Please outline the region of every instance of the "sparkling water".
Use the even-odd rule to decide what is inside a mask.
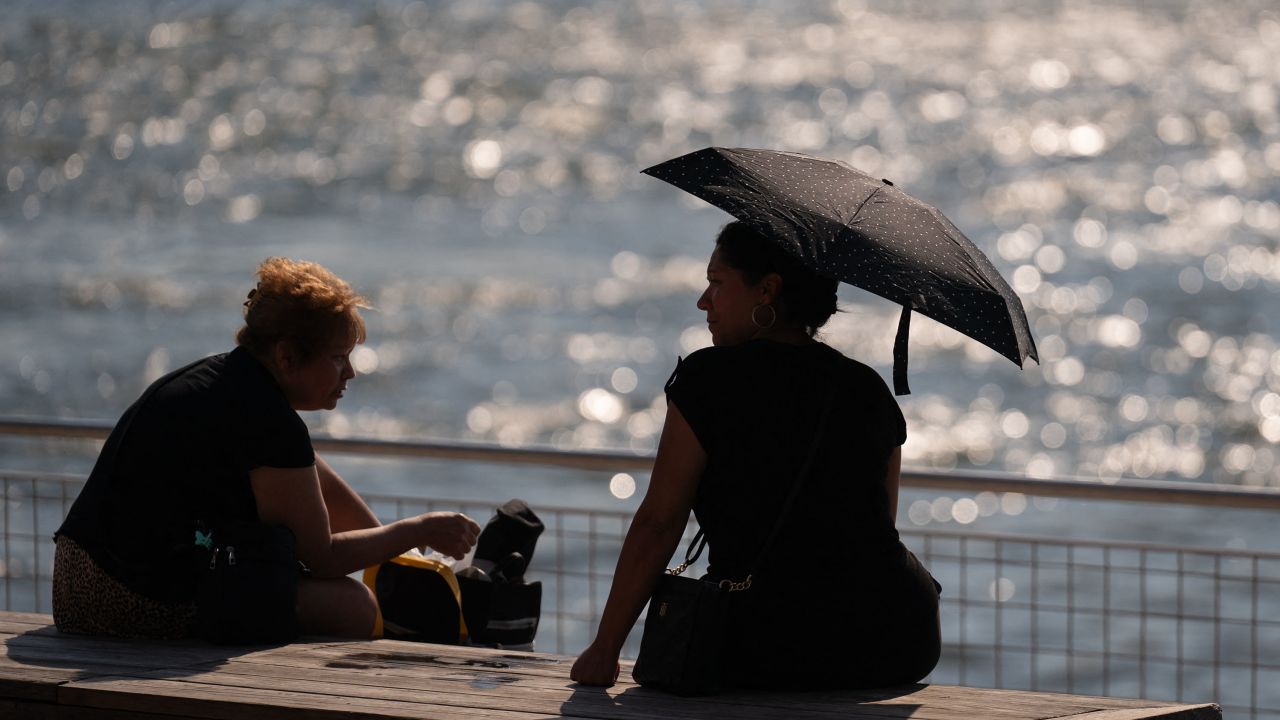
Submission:
[[[115,419],[151,379],[200,355],[229,349],[256,263],[273,254],[325,263],[370,297],[370,340],[352,356],[359,374],[337,412],[307,414],[312,427],[338,435],[452,439],[652,452],[664,414],[662,386],[677,357],[710,342],[696,301],[714,233],[728,216],[638,172],[653,163],[708,145],[784,148],[844,160],[938,206],[984,250],[1024,300],[1043,362],[1021,370],[986,347],[921,316],[912,325],[906,466],[1109,479],[1132,476],[1280,487],[1280,352],[1277,348],[1280,217],[1280,16],[1269,2],[1072,3],[758,2],[88,2],[7,2],[0,41],[0,389],[4,415]],[[341,467],[363,490],[630,508],[646,479],[554,470],[341,458]],[[1188,530],[1168,512],[1134,523],[1129,505],[1085,519],[1060,507],[921,496],[904,497],[902,523],[1035,526],[1105,536],[1157,529],[1159,540],[1208,531],[1213,542],[1274,546],[1259,521]],[[822,333],[828,343],[889,375],[898,307],[854,288],[841,289],[842,310]],[[0,440],[0,467],[85,472],[93,462],[93,446]]]

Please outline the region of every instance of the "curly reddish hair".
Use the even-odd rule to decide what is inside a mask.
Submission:
[[[261,263],[255,271],[260,280],[244,304],[245,325],[236,333],[236,343],[258,356],[268,356],[276,343],[283,341],[288,351],[302,363],[312,359],[338,342],[363,343],[366,338],[365,324],[357,309],[369,307],[366,299],[354,291],[347,283],[319,264],[272,256]]]

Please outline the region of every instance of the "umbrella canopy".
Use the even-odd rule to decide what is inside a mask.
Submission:
[[[865,289],[904,306],[894,348],[894,392],[906,395],[906,345],[911,311],[920,312],[981,342],[1021,366],[1028,357],[1039,361],[1021,302],[987,257],[938,210],[899,190],[892,182],[872,177],[844,163],[787,152],[752,149],[704,148],[643,170],[726,211],[782,245],[812,271]]]

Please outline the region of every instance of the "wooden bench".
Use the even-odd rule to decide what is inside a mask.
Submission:
[[[567,677],[572,658],[547,654],[390,641],[345,641],[317,638],[285,646],[262,648],[219,647],[197,642],[135,642],[61,635],[46,614],[0,613],[0,718],[99,720],[179,718],[217,718],[236,720],[295,718],[354,719],[411,718],[522,720],[565,717],[610,719],[835,718],[884,720],[888,718],[1033,720],[1136,720],[1140,718],[1176,718],[1180,720],[1221,720],[1217,705],[1177,705],[1151,701],[931,685],[862,692],[740,693],[686,700],[641,688],[630,681],[628,665],[619,684],[608,690],[575,686]]]

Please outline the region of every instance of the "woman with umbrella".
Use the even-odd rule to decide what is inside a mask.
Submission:
[[[611,685],[617,680],[620,649],[681,537],[692,509],[710,544],[709,576],[738,583],[750,574],[750,588],[733,594],[723,648],[722,686],[789,689],[887,686],[918,681],[931,671],[939,658],[938,585],[900,541],[894,523],[905,420],[884,382],[873,370],[815,339],[816,332],[836,310],[836,282],[806,269],[779,242],[736,220],[721,230],[707,269],[707,287],[696,304],[705,314],[714,345],[680,360],[666,387],[668,410],[648,490],[628,532],[597,635],[573,666],[572,679],[587,685]],[[794,484],[805,483],[790,501]]]

